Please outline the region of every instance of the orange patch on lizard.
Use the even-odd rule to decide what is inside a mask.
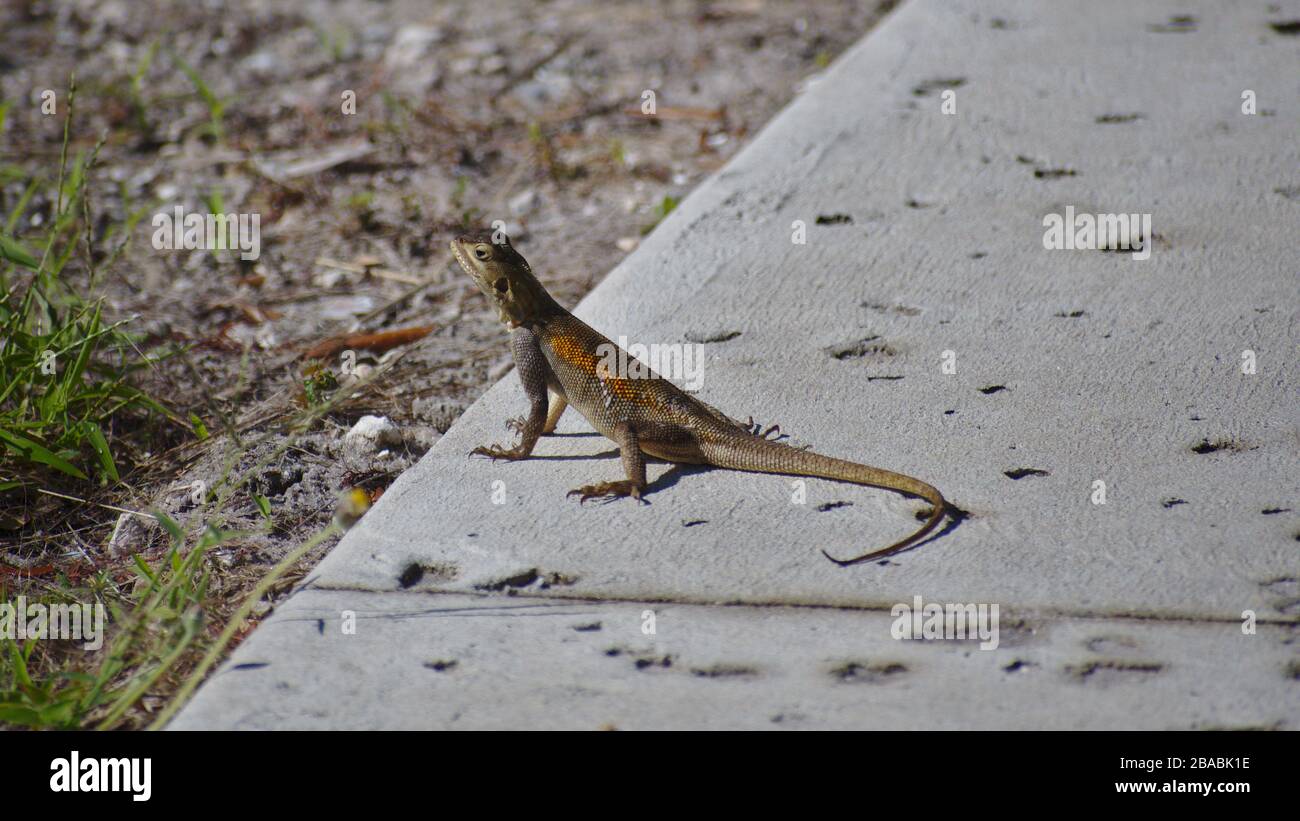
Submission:
[[[557,336],[547,340],[557,357],[570,366],[596,379],[607,394],[622,400],[631,400],[640,395],[632,380],[618,377],[605,363],[604,357],[597,357],[582,340],[567,336]]]
[[[601,383],[607,394],[611,394],[615,397],[627,401],[633,400],[639,395],[631,380],[615,377],[602,360],[595,365],[597,378]]]
[[[596,367],[597,357],[583,345],[581,341],[567,336],[558,336],[547,340],[557,357],[572,367],[592,376],[596,375]]]

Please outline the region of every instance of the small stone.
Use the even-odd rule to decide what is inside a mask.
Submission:
[[[480,38],[464,42],[462,49],[465,53],[478,57],[484,57],[496,54],[500,51],[500,46],[494,41],[488,38]]]
[[[263,76],[279,76],[287,73],[286,65],[282,59],[272,51],[262,50],[253,53],[243,60],[241,64],[244,69],[252,73]]]
[[[453,75],[465,75],[474,71],[478,64],[477,58],[461,58],[451,61],[449,65],[449,69]]]
[[[432,46],[443,38],[443,32],[435,27],[417,26],[406,26],[399,31],[384,55],[384,64],[389,73],[392,87],[400,93],[419,95],[427,92],[439,83],[442,75],[438,64],[429,53]]]
[[[535,189],[528,189],[515,196],[509,201],[508,205],[512,213],[518,216],[530,213],[536,209],[540,203],[540,197]]]
[[[157,521],[151,517],[143,517],[130,513],[122,513],[118,519],[108,543],[108,553],[115,557],[119,557],[142,551],[148,546],[150,530],[157,527]]]
[[[365,447],[371,450],[380,450],[387,446],[401,445],[402,437],[400,429],[386,417],[367,415],[360,418],[344,436],[345,444],[352,448],[360,448]]]
[[[367,363],[358,363],[353,367],[351,371],[347,376],[347,380],[363,380],[372,375],[374,371],[374,367]]]
[[[442,31],[436,27],[409,25],[399,30],[392,44],[385,53],[384,62],[388,69],[407,68],[416,65],[422,61],[432,45],[441,40],[443,36]]]
[[[313,273],[312,279],[313,285],[319,288],[327,290],[332,289],[347,277],[347,272],[338,269],[328,268],[324,268]]]

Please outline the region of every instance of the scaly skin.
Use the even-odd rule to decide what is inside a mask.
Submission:
[[[611,341],[569,313],[550,296],[506,238],[495,244],[489,235],[459,237],[450,244],[455,258],[497,308],[510,333],[511,350],[531,408],[527,416],[507,423],[521,438],[513,449],[495,445],[476,447],[472,453],[510,460],[529,458],[540,436],[552,432],[564,410],[571,405],[600,433],[618,444],[626,479],[585,485],[570,492],[581,499],[631,497],[639,500],[647,485],[645,460],[648,456],[676,463],[704,464],[737,470],[821,478],[883,488],[922,498],[933,505],[925,523],[911,535],[895,544],[846,560],[826,556],[841,566],[877,559],[902,550],[924,539],[943,519],[950,506],[934,486],[905,475],[788,446],[767,437],[774,429],[759,432],[758,425],[738,421],[684,392],[643,365],[640,371],[618,376],[606,367],[605,352],[619,350]]]

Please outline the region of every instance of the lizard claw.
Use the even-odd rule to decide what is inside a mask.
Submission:
[[[522,434],[527,420],[523,417],[516,417],[505,422],[505,428],[514,432]]]
[[[474,448],[469,455],[480,455],[487,456],[494,460],[519,460],[526,457],[519,448],[507,449],[497,445],[492,445],[488,446],[481,446]]]
[[[566,496],[580,495],[580,504],[585,503],[588,499],[599,498],[605,501],[611,501],[618,498],[628,496],[641,501],[641,487],[631,480],[605,482],[583,486],[567,492]]]
[[[764,429],[762,425],[754,420],[752,416],[750,416],[744,426],[750,434],[763,439],[779,440],[784,436],[781,432],[779,424],[774,424]]]

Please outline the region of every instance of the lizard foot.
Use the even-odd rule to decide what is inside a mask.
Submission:
[[[509,449],[496,445],[480,446],[475,448],[471,451],[471,455],[480,455],[487,456],[495,460],[499,459],[506,460],[521,460],[527,458],[528,454],[524,453],[522,449],[518,447]]]
[[[754,420],[752,416],[750,416],[745,426],[750,434],[765,439],[779,440],[785,436],[781,431],[779,424],[774,424],[764,429],[762,425]]]
[[[630,480],[623,480],[619,481],[612,481],[583,486],[570,491],[567,496],[580,495],[580,504],[592,498],[600,498],[606,501],[628,496],[638,500],[641,500],[641,487],[636,483]]]
[[[525,417],[521,416],[505,421],[505,427],[509,430],[521,434],[523,433],[527,421]]]
[[[505,428],[520,435],[524,435],[525,430],[527,423],[526,417],[521,416],[505,421]],[[544,426],[541,431],[541,435],[546,436],[553,435],[556,425],[552,424],[549,428]]]

